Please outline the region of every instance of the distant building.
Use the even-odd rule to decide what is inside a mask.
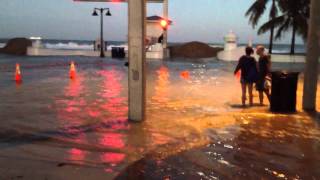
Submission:
[[[154,44],[159,43],[159,42],[163,36],[163,30],[160,24],[161,20],[164,20],[164,18],[159,16],[153,15],[155,16],[151,16],[147,17],[146,37],[149,45],[153,45]],[[171,25],[172,23],[172,21],[170,20],[168,20],[168,25]]]

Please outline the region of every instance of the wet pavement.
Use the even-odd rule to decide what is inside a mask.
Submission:
[[[320,133],[318,124],[304,114],[288,116],[286,115],[271,115],[267,113],[243,113],[245,112],[234,115],[235,122],[234,125],[221,128],[215,128],[207,129],[206,133],[210,139],[208,144],[178,152],[168,156],[163,157],[161,151],[152,152],[145,157],[129,166],[119,175],[117,179],[218,179],[319,179],[320,175],[319,153],[320,145]],[[163,149],[170,151],[173,147],[169,146]]]
[[[32,57],[24,58],[12,56],[0,56],[0,150],[0,179],[208,179],[320,179],[320,132],[318,115],[301,112],[302,81],[299,80],[297,106],[298,112],[294,114],[274,114],[268,111],[268,106],[256,106],[249,108],[240,108],[240,85],[232,73],[235,64],[216,61],[208,63],[149,62],[147,74],[147,119],[141,123],[132,123],[127,121],[127,69],[122,61],[117,60],[79,57]],[[303,68],[302,64],[273,63],[273,69],[287,69],[300,72]],[[16,61],[21,63],[23,83],[18,85],[12,80]],[[68,78],[68,62],[75,59],[77,70],[77,77],[74,81]],[[254,102],[258,102],[257,93]]]

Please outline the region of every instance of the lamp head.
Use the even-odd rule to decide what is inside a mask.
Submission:
[[[92,16],[98,16],[98,14],[96,10],[94,10],[92,14]]]
[[[112,16],[112,15],[109,9],[108,8],[106,15],[107,16]]]

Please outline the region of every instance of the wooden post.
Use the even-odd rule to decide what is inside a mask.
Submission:
[[[316,108],[316,95],[317,91],[318,71],[318,67],[320,44],[319,46],[320,40],[320,1],[318,0],[311,0],[311,4],[310,8],[311,8],[309,24],[309,29],[307,50],[306,65],[304,74],[304,78],[303,101],[303,109],[309,111],[314,111]]]
[[[167,50],[168,34],[168,30],[164,30],[163,33],[163,58],[166,58],[167,56]],[[169,26],[168,11],[168,0],[163,0],[163,18],[168,22],[168,26]]]
[[[128,0],[128,29],[129,59],[129,75],[128,79],[129,85],[128,84],[129,94],[129,120],[136,121],[143,121],[145,116],[145,94],[146,88],[145,65],[145,28],[146,0]]]

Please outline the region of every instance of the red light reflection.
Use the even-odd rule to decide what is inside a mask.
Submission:
[[[107,121],[117,119],[120,123],[112,123],[112,130],[128,128],[124,124],[127,120],[127,113],[128,109],[127,104],[127,98],[122,96],[123,87],[121,83],[122,77],[123,79],[123,74],[119,71],[114,69],[110,70],[102,71],[99,74],[104,78],[101,96],[106,102],[101,105],[102,109],[107,111],[109,113],[108,116]],[[99,140],[99,144],[109,147],[118,149],[125,148],[125,143],[123,139],[123,135],[119,133],[113,133],[107,132],[102,134],[101,138]],[[101,160],[106,163],[118,164],[124,160],[126,154],[116,153],[112,153],[108,152],[101,155]]]
[[[73,148],[68,151],[70,156],[70,160],[75,161],[79,161],[77,162],[82,163],[85,158],[87,152],[84,151],[76,148]]]
[[[104,133],[102,136],[101,140],[100,138],[100,144],[104,146],[115,148],[123,148],[125,147],[125,143],[123,141],[123,135],[118,133]]]
[[[85,133],[80,129],[76,127],[80,126],[84,124],[83,119],[79,115],[83,112],[81,107],[86,105],[86,102],[82,96],[84,89],[83,83],[84,79],[80,76],[79,76],[71,82],[70,80],[68,86],[64,90],[64,96],[63,100],[57,100],[56,102],[59,108],[57,115],[59,119],[65,134],[67,135],[66,139],[70,140],[70,139],[74,142],[81,144],[87,142]],[[87,151],[82,150],[78,148],[72,148],[67,151],[70,160],[82,164],[85,159],[88,153]]]
[[[122,73],[116,70],[109,70],[107,71],[101,71],[100,74],[101,75],[105,78],[103,84],[103,90],[101,96],[108,102],[104,104],[103,103],[102,108],[108,111],[110,116],[110,118],[125,119],[127,118],[128,107],[126,102],[128,98],[121,96],[121,92],[123,91],[123,87],[121,83],[119,82],[121,81],[123,77]]]
[[[107,152],[109,153],[103,153],[101,156],[102,160],[107,163],[116,164],[117,164],[123,161],[126,155],[121,153],[111,153]]]
[[[127,103],[127,97],[123,93],[124,86],[121,83],[124,77],[122,72],[115,69],[103,70],[98,73],[103,78],[98,87],[98,93],[94,94],[93,97],[98,99],[92,102],[92,95],[86,95],[91,88],[87,88],[86,83],[84,85],[85,77],[78,74],[77,78],[69,82],[68,86],[64,89],[63,95],[64,95],[63,99],[57,100],[58,113],[57,113],[60,125],[63,126],[64,132],[68,141],[72,141],[80,145],[93,143],[98,141],[98,146],[119,149],[125,148],[126,145],[123,133],[113,132],[118,129],[124,129],[128,128],[127,123],[127,114],[128,110]],[[98,156],[101,161],[105,163],[117,164],[125,160],[126,154],[107,152],[105,153],[98,153]],[[70,148],[67,152],[68,156],[71,161],[81,162],[85,162],[85,159],[89,157],[89,151],[85,151],[80,148]],[[82,127],[87,127],[85,126],[92,123],[90,122],[104,123],[108,126],[95,126],[88,136]],[[96,153],[90,153],[90,157],[94,155]]]

